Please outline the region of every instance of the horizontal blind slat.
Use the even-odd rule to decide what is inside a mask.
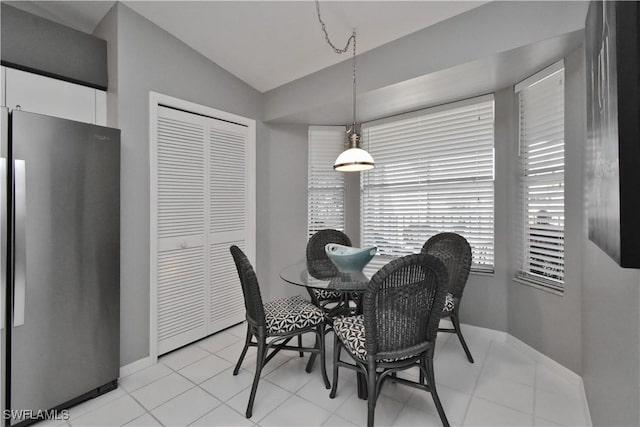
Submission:
[[[330,228],[344,231],[344,174],[334,171],[333,166],[335,160],[344,149],[345,131],[344,127],[329,126],[323,127],[315,126],[309,128],[308,135],[308,237],[320,230]]]
[[[376,168],[361,174],[361,237],[363,246],[376,245],[379,249],[378,255],[367,268],[372,272],[394,257],[419,252],[428,237],[444,231],[454,231],[466,237],[472,247],[475,269],[492,270],[494,254],[493,242],[494,190],[494,145],[493,100],[442,110],[435,113],[430,110],[410,118],[363,127],[364,145],[376,160]]]
[[[521,241],[520,277],[556,289],[562,289],[564,278],[564,89],[564,70],[550,76],[546,76],[538,83],[523,89],[519,94],[520,147],[522,216],[524,226]]]

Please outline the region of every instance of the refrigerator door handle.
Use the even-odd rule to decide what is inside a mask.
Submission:
[[[14,298],[14,312],[13,327],[24,325],[25,319],[26,289],[26,165],[25,161],[16,159],[14,162],[15,184],[15,235]]]
[[[6,308],[5,302],[6,278],[7,269],[6,268],[6,253],[7,219],[7,214],[6,210],[7,206],[6,196],[7,184],[7,177],[6,158],[1,156],[0,161],[0,235],[2,238],[0,241],[0,298],[3,310]],[[5,315],[3,314],[0,318],[0,329],[4,329],[5,321]]]

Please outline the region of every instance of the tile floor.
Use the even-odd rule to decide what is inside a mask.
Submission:
[[[341,369],[338,393],[335,399],[328,399],[329,391],[324,388],[317,365],[310,375],[304,371],[306,359],[299,358],[297,353],[281,352],[264,368],[251,420],[244,417],[255,361],[255,351],[249,353],[238,376],[232,376],[233,366],[242,348],[245,326],[241,324],[160,358],[159,363],[121,379],[119,389],[70,409],[69,425],[74,426],[359,426],[366,425],[366,401],[357,399],[354,372]],[[440,398],[452,426],[585,426],[587,419],[579,387],[564,380],[526,351],[506,342],[503,336],[492,331],[463,326],[464,333],[475,359],[474,365],[468,362],[456,337],[449,334],[439,334],[435,361],[436,377]],[[441,426],[429,393],[387,382],[377,403],[376,426]],[[406,372],[410,377],[418,373]]]

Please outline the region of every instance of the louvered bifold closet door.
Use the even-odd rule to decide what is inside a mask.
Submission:
[[[210,256],[209,300],[210,304],[210,334],[244,320],[245,314],[243,295],[237,272],[229,251],[230,245],[236,245],[245,251],[251,228],[249,221],[248,180],[249,173],[248,169],[249,161],[248,128],[241,125],[220,121],[215,121],[210,128],[208,139],[210,148],[209,153],[210,168],[209,185],[210,191],[209,208],[210,232],[209,236]]]
[[[206,207],[206,157],[207,127],[206,118],[159,106],[157,124],[157,152],[156,169],[157,219],[157,311],[158,353],[162,354],[205,336],[207,330],[206,313],[206,279],[208,275],[206,265],[206,238],[207,234]]]

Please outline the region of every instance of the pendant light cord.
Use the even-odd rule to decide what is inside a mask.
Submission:
[[[354,44],[354,53],[355,51],[355,30],[349,38],[344,48],[340,49],[335,46],[331,41],[327,32],[325,24],[321,17],[320,7],[319,0],[315,0],[318,19],[320,23],[323,34],[324,32],[325,40],[329,46],[333,49],[335,53],[339,54],[346,53],[352,40],[353,40]]]
[[[356,132],[357,130],[355,129],[356,125],[356,35],[355,30],[352,35],[353,41],[353,98],[353,131]]]
[[[353,123],[351,131],[353,132],[357,132],[356,125],[357,121],[356,120],[356,34],[355,29],[352,34],[348,39],[345,47],[341,49],[336,47],[330,40],[325,24],[321,16],[319,0],[315,0],[317,14],[319,22],[327,44],[338,54],[342,54],[347,52],[352,41],[353,43]]]

